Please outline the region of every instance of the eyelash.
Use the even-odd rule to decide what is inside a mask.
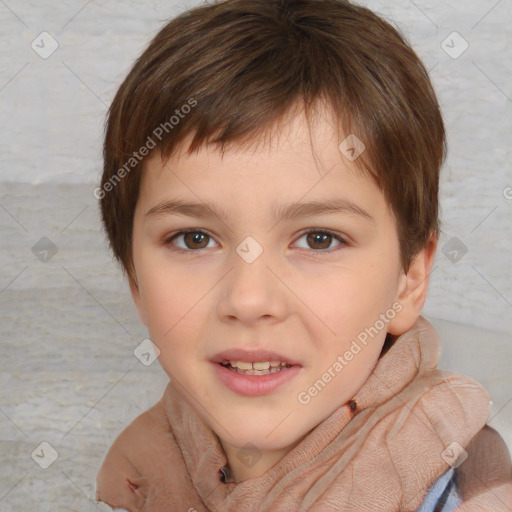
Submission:
[[[316,255],[320,255],[325,253],[329,253],[338,248],[349,245],[346,239],[337,233],[327,229],[311,228],[302,232],[296,240],[297,241],[310,234],[323,234],[332,236],[332,240],[340,243],[333,247],[326,249],[310,249],[307,251]],[[206,248],[194,249],[187,248],[187,249],[173,247],[171,242],[189,233],[196,233],[204,235],[212,239],[214,239],[208,232],[198,229],[191,228],[182,230],[171,235],[164,240],[164,245],[171,246],[171,250],[184,253],[198,252]]]

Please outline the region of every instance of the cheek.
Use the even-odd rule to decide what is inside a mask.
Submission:
[[[141,299],[146,314],[148,331],[151,339],[160,349],[160,361],[165,370],[179,373],[179,366],[199,350],[198,344],[205,337],[202,331],[212,309],[211,298],[206,294],[212,285],[196,272],[172,269],[167,265],[158,265],[154,260],[152,265],[147,265],[141,277]]]
[[[198,350],[197,341],[199,339],[198,326],[202,323],[197,320],[198,309],[193,302],[198,300],[190,295],[189,287],[182,286],[183,277],[174,280],[151,279],[151,283],[146,283],[143,300],[147,313],[147,327],[150,338],[160,351],[159,362],[163,369],[170,377],[188,388],[192,389],[192,383],[198,380],[194,376],[194,369],[186,363],[194,357]]]
[[[364,328],[369,322],[373,323],[378,316],[391,306],[396,293],[396,281],[388,270],[374,266],[361,264],[360,268],[343,269],[338,272],[332,271],[330,277],[317,282],[317,285],[309,286],[308,296],[316,311],[322,312],[321,316],[333,330],[353,335],[355,330]]]
[[[176,273],[172,273],[153,264],[144,266],[142,273],[138,275],[142,307],[146,314],[148,328],[153,341],[158,344],[162,342],[164,337],[169,337],[174,329],[185,316],[190,307],[188,304],[191,300],[191,287],[184,284],[188,280]]]

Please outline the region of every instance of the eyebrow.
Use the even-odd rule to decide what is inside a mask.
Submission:
[[[371,221],[376,221],[367,211],[349,200],[336,198],[322,201],[313,201],[305,203],[293,203],[282,205],[272,207],[272,214],[274,219],[279,221],[325,214],[345,213],[361,217]],[[200,218],[206,218],[214,216],[220,218],[228,219],[228,213],[221,205],[213,203],[209,204],[205,203],[186,202],[177,199],[162,202],[152,207],[146,212],[145,216],[156,215],[175,215],[188,216]]]

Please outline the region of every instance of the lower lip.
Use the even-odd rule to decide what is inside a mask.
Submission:
[[[260,396],[270,393],[280,386],[289,381],[300,371],[301,367],[296,365],[290,367],[281,371],[261,376],[253,375],[244,375],[230,370],[218,363],[213,363],[218,378],[230,389],[236,393],[246,396]]]

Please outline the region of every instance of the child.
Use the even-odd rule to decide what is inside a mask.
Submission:
[[[168,23],[150,44],[122,84],[110,108],[104,149],[105,165],[101,187],[96,190],[111,247],[125,269],[139,314],[160,354],[159,359],[170,380],[161,400],[124,430],[112,445],[97,476],[97,500],[130,512],[328,511],[512,511],[512,473],[507,446],[487,422],[490,397],[478,383],[467,377],[437,370],[439,339],[430,324],[420,316],[438,239],[438,178],[445,151],[444,126],[432,85],[418,57],[392,26],[368,10],[344,0],[224,0],[192,9]]]

